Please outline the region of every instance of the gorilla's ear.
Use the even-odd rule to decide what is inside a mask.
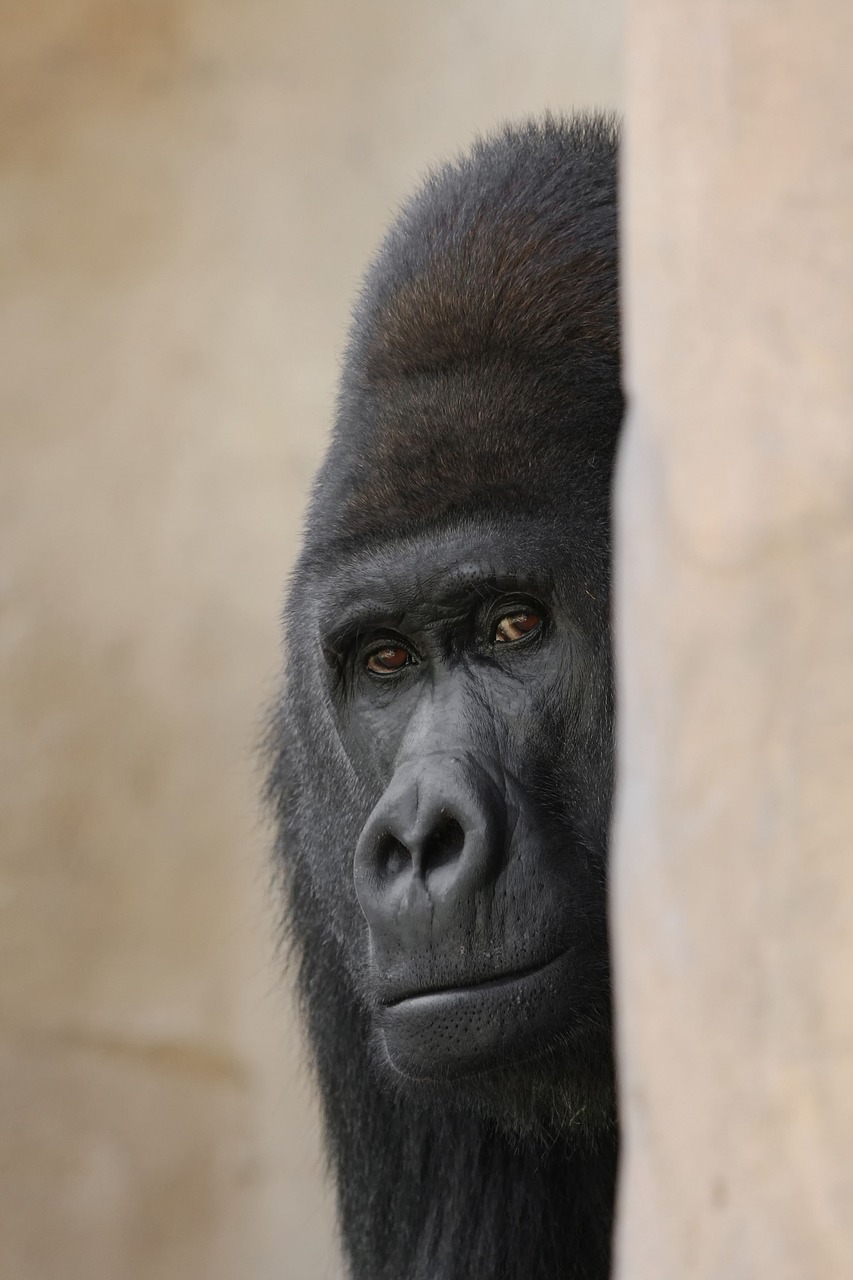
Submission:
[[[314,625],[303,635],[290,631],[286,645],[287,684],[269,715],[262,745],[268,768],[265,795],[276,825],[275,858],[276,872],[285,907],[284,924],[287,935],[298,949],[304,946],[304,931],[318,932],[344,950],[354,947],[352,916],[357,907],[351,874],[352,854],[369,803],[362,793],[339,736],[329,701],[327,667]],[[291,589],[298,594],[314,595],[310,580]]]

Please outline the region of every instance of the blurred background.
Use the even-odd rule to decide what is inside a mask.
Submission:
[[[312,475],[325,443],[350,304],[362,269],[390,216],[426,166],[457,151],[476,133],[528,112],[620,104],[620,6],[613,0],[328,0],[9,0],[2,13],[2,425],[0,595],[2,602],[2,865],[0,873],[0,1275],[5,1280],[335,1280],[340,1273],[312,1090],[279,958],[255,745],[278,674],[277,615]]]

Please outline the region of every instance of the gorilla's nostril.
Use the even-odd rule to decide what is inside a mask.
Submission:
[[[411,856],[405,845],[388,831],[379,838],[376,848],[377,866],[386,875],[391,878],[395,877],[411,865]]]
[[[462,851],[465,841],[465,834],[461,825],[455,818],[445,815],[438,821],[426,840],[423,851],[423,870],[425,874],[457,860]]]

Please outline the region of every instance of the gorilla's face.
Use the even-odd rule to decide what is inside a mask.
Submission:
[[[377,1057],[409,1080],[453,1081],[467,1089],[492,1073],[547,1064],[564,1088],[602,1078],[602,1061],[609,1058],[609,1003],[605,911],[605,847],[612,773],[610,680],[606,588],[595,565],[585,571],[577,552],[555,540],[553,523],[530,521],[470,522],[427,536],[390,538],[342,565],[323,585],[320,628],[337,731],[369,811],[353,852],[352,876],[363,919],[353,923],[352,954],[372,1020]]]

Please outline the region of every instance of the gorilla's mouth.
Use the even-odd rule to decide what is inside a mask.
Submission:
[[[423,987],[379,1001],[384,1008],[394,1008],[404,1004],[429,998],[447,996],[453,997],[463,993],[484,991],[510,986],[537,973],[542,973],[568,953],[564,949],[546,959],[516,970],[505,971],[489,977],[472,981]]]
[[[402,1075],[420,1079],[447,1079],[479,1072],[522,1060],[553,1045],[582,1016],[583,997],[577,985],[577,956],[571,948],[535,965],[464,985],[444,986],[397,996],[376,1008],[375,1021],[390,1064]]]

